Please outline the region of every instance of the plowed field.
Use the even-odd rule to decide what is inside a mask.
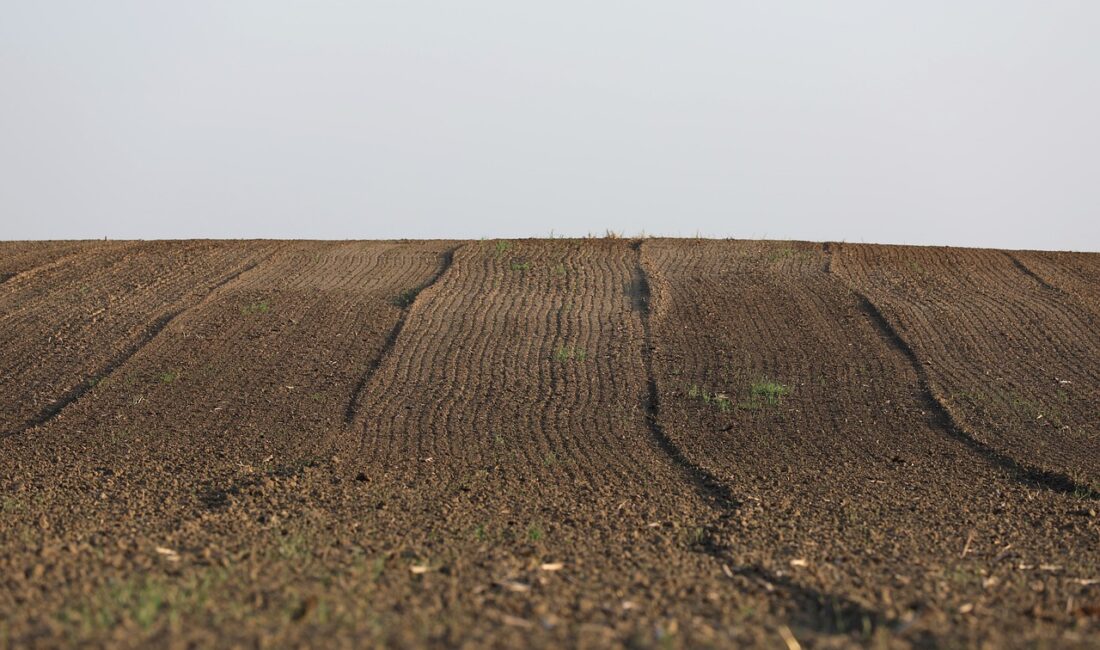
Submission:
[[[458,242],[0,242],[0,647],[370,647],[1100,647],[1100,255],[754,241],[591,239]]]

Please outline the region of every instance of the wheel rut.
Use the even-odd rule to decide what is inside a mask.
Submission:
[[[646,376],[646,392],[645,409],[647,426],[656,444],[679,469],[700,495],[727,515],[732,515],[740,505],[726,486],[710,472],[691,461],[663,429],[659,419],[659,392],[653,368],[652,352],[654,347],[650,323],[651,318],[650,307],[651,293],[647,274],[641,262],[641,241],[633,244],[635,255],[634,281],[630,293],[635,308],[639,312],[644,334],[642,353]]]
[[[1100,498],[1100,493],[1063,473],[1044,469],[1023,463],[1009,455],[995,449],[984,443],[971,431],[961,423],[935,389],[924,366],[908,342],[895,328],[876,305],[866,294],[832,273],[830,263],[826,267],[831,276],[838,279],[857,298],[861,310],[875,326],[892,348],[904,356],[912,367],[918,379],[920,394],[937,427],[949,437],[961,442],[992,465],[1006,471],[1018,480],[1037,487],[1061,493],[1093,499]],[[1048,289],[1056,290],[1032,273],[1013,256],[1006,253],[1015,265]],[[822,249],[827,258],[831,259],[832,247]]]
[[[1028,266],[1015,254],[1005,251],[1004,253],[1011,261],[1014,267],[1022,273],[1033,280],[1046,289],[1061,294],[1065,292],[1053,285]]]
[[[33,261],[24,267],[0,273],[0,285],[22,278],[28,278],[44,271],[55,268],[84,255],[100,253],[111,249],[92,244],[87,247],[79,247],[67,250],[54,257],[39,261]],[[122,249],[130,244],[118,243]]]
[[[843,596],[818,590],[776,573],[759,564],[739,564],[724,539],[731,537],[726,530],[709,530],[710,536],[702,546],[702,551],[719,563],[724,573],[731,579],[737,577],[768,593],[778,591],[796,606],[791,618],[802,628],[833,634],[872,630],[882,627],[896,627],[896,622],[882,612],[864,606]],[[652,356],[655,346],[652,334],[651,292],[648,275],[642,263],[642,240],[632,244],[635,254],[634,278],[630,293],[635,309],[639,312],[644,334],[642,351],[647,387],[645,407],[647,425],[656,445],[681,472],[699,495],[719,512],[718,528],[735,516],[741,505],[727,486],[711,472],[691,460],[667,433],[660,422],[660,398]]]
[[[969,402],[964,389],[988,390],[996,374],[1016,373],[1026,388],[1057,377],[1084,422],[1095,404],[1095,342],[1068,300],[1092,285],[1027,252],[1011,252],[1064,294],[1043,289],[998,251],[964,268],[953,254],[864,257],[858,244],[643,240],[313,243],[185,253],[139,248],[126,264],[76,262],[29,278],[13,263],[0,271],[8,301],[3,330],[16,343],[0,368],[22,409],[0,425],[1,555],[13,596],[0,603],[13,644],[100,643],[131,636],[143,644],[176,633],[184,643],[227,637],[239,644],[403,645],[777,647],[946,647],[986,640],[993,646],[1086,646],[1097,628],[1091,605],[1097,556],[1094,502],[1070,498],[1028,476],[1020,461],[1078,476],[1067,467],[1047,465],[1017,438],[998,439],[995,401]],[[83,626],[88,598],[112,600],[110,626]],[[1032,439],[1047,444],[1060,429],[1029,422]],[[187,593],[209,587],[211,602],[191,609]],[[150,589],[170,595],[145,621]],[[771,403],[756,395],[764,383],[783,389]],[[50,359],[66,371],[44,389]],[[135,586],[125,599],[111,599],[118,584]],[[1027,354],[1036,362],[1013,368],[1011,356]],[[100,320],[91,311],[121,295]],[[4,432],[26,424],[30,430],[9,440]],[[100,292],[80,302],[82,283]]]
[[[411,297],[406,295],[406,299],[401,306],[401,315],[387,336],[380,352],[371,362],[356,384],[344,413],[344,421],[347,426],[353,424],[360,410],[360,403],[364,392],[371,379],[394,347],[404,327],[408,315],[422,292],[437,283],[447,272],[453,264],[454,253],[460,248],[456,246],[442,253],[438,270],[428,281],[413,289]]]
[[[250,262],[221,279],[202,296],[188,305],[176,308],[162,315],[147,325],[137,337],[122,351],[108,361],[83,381],[69,389],[60,397],[43,408],[34,416],[12,430],[0,433],[0,437],[8,437],[20,435],[30,430],[48,423],[57,417],[69,406],[78,400],[96,385],[108,377],[117,369],[154,341],[163,330],[180,316],[204,303],[220,290],[255,268],[261,263],[273,255],[273,250],[258,260]]]

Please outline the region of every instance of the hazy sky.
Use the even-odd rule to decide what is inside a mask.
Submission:
[[[311,238],[506,237],[616,232],[1100,250],[1100,2],[1055,0],[602,2],[438,1],[100,1],[0,0],[0,239],[49,238],[307,237]]]

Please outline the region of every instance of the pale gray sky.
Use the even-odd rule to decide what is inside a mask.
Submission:
[[[51,238],[306,237],[310,238],[507,237],[617,232],[1100,250],[1100,3],[1089,0],[724,1],[316,1],[0,0],[0,239]]]

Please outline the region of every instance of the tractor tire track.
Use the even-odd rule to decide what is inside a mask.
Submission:
[[[215,484],[224,480],[235,462],[256,463],[268,457],[284,464],[311,461],[346,437],[343,415],[355,387],[403,313],[395,304],[411,288],[423,286],[439,271],[444,254],[455,246],[444,242],[290,242],[279,247],[258,266],[176,316],[140,357],[131,357],[117,372],[128,380],[98,394],[96,402],[80,414],[81,425],[112,431],[112,437],[126,438],[133,432],[158,427],[159,436],[100,451],[107,457],[121,452],[140,456],[145,464],[160,458],[191,467]],[[187,424],[194,409],[203,407],[207,426],[197,430]],[[104,422],[96,414],[107,410],[120,413],[113,421]],[[210,456],[222,462],[203,463]]]
[[[0,242],[0,285],[12,280],[28,277],[42,270],[55,267],[77,256],[85,254],[101,254],[120,244],[116,242],[106,243],[93,241],[78,241],[74,242]]]
[[[1056,287],[1039,275],[1022,261],[1019,256],[1004,250],[1004,255],[1010,259],[1014,267],[1022,273],[1036,282],[1046,290],[1056,292],[1060,294],[1063,293],[1060,289]]]
[[[956,434],[965,435],[988,459],[1025,479],[1054,490],[1094,497],[1100,488],[1100,433],[1092,404],[1100,392],[1100,339],[1096,335],[1096,313],[1084,302],[1038,274],[1018,254],[1001,251],[848,245],[833,253],[833,273],[874,308],[872,315],[900,341],[922,375],[925,386],[947,416]]]
[[[1019,251],[1010,254],[1038,281],[1062,293],[1061,300],[1070,304],[1076,304],[1089,315],[1088,321],[1091,327],[1100,327],[1100,262],[1096,254],[1063,252]]]
[[[942,645],[947,640],[935,626],[912,625],[916,613],[897,604],[930,599],[938,587],[927,580],[925,571],[952,556],[950,537],[912,536],[908,531],[933,529],[949,521],[986,535],[1005,526],[1004,499],[1044,501],[1038,508],[1058,520],[1078,510],[1080,501],[1056,490],[1032,490],[1034,483],[1018,481],[965,439],[950,434],[949,415],[931,399],[917,366],[891,330],[883,328],[870,304],[828,271],[833,250],[798,242],[690,242],[648,240],[639,248],[656,300],[650,300],[653,362],[662,428],[680,453],[739,496],[740,509],[715,531],[721,543],[711,550],[737,574],[781,589],[798,605],[791,615],[808,629],[852,634],[883,629],[917,644]],[[1013,544],[1040,550],[1049,542],[1032,536],[1030,514],[1011,520]],[[753,395],[761,379],[787,387],[770,404]],[[1089,534],[1079,528],[1057,543],[1082,548]],[[844,570],[823,578],[830,557],[845,556]],[[866,588],[893,580],[893,595],[887,598]],[[822,566],[819,572],[786,571],[788,566]],[[1024,603],[1032,596],[1019,588],[1010,597]],[[828,628],[821,625],[833,615],[845,622]],[[1074,570],[1089,571],[1091,554]],[[877,527],[885,527],[888,540],[876,538]],[[726,394],[722,409],[712,396]]]
[[[344,412],[344,422],[349,425],[355,422],[363,392],[368,383],[391,350],[399,337],[407,319],[409,313],[413,308],[421,292],[431,287],[450,269],[457,246],[444,251],[441,255],[439,267],[435,273],[424,283],[411,290],[411,297],[406,293],[397,298],[400,303],[401,314],[387,336],[378,355],[372,359],[366,370],[357,383],[348,402]]]
[[[661,422],[660,399],[657,377],[653,369],[652,353],[655,348],[651,325],[649,281],[642,260],[643,239],[632,245],[635,252],[635,277],[631,294],[636,308],[640,312],[644,330],[643,358],[647,376],[646,421],[656,444],[682,472],[687,482],[721,514],[708,532],[709,540],[701,547],[718,562],[727,576],[744,578],[757,588],[763,588],[769,599],[777,601],[779,607],[790,608],[790,617],[802,628],[812,629],[817,633],[846,634],[856,630],[896,627],[897,623],[882,612],[867,608],[837,593],[826,593],[776,573],[759,563],[740,565],[727,540],[735,537],[726,523],[737,516],[741,504],[733,495],[730,487],[701,465],[693,461],[664,430]]]
[[[662,428],[660,416],[660,400],[656,377],[653,370],[652,353],[654,346],[650,323],[651,317],[649,303],[651,294],[647,275],[641,261],[642,240],[632,244],[635,252],[634,279],[631,296],[642,322],[644,337],[642,353],[646,374],[645,420],[656,444],[683,473],[698,492],[710,501],[727,516],[733,516],[740,505],[726,486],[710,472],[690,460]]]
[[[222,280],[227,270],[256,255],[253,244],[214,244],[207,242],[156,242],[123,244],[85,255],[21,279],[14,291],[3,294],[0,335],[0,431],[10,434],[42,422],[71,401],[107,368],[120,361],[160,318],[196,298],[194,294]]]
[[[868,298],[858,290],[852,289],[860,301],[863,310],[891,344],[910,361],[919,380],[921,391],[924,395],[927,408],[932,412],[945,434],[962,442],[985,458],[989,463],[1034,486],[1080,497],[1093,499],[1100,498],[1100,494],[1088,487],[1078,483],[1064,473],[1047,470],[1021,462],[1010,456],[991,448],[960,423],[950,408],[929,381],[926,370],[910,346]]]
[[[886,318],[875,304],[860,290],[847,284],[843,278],[839,278],[858,299],[861,309],[878,329],[891,346],[909,361],[917,377],[925,406],[933,414],[939,428],[948,436],[963,443],[995,466],[1031,485],[1081,497],[1098,498],[1100,494],[1086,486],[1078,483],[1066,474],[1048,470],[1024,463],[985,444],[971,431],[961,424],[957,417],[929,379],[927,371],[909,344]],[[1006,253],[1016,267],[1050,290],[1058,291],[1032,274],[1013,255]],[[823,251],[829,261],[826,272],[831,275],[832,248],[824,247]]]
[[[260,259],[246,264],[218,281],[202,296],[189,305],[178,307],[162,315],[145,327],[141,333],[127,345],[125,349],[91,374],[88,380],[74,386],[19,427],[2,433],[0,437],[8,437],[24,434],[29,430],[46,424],[60,416],[63,410],[79,399],[97,384],[104,380],[153,341],[166,327],[184,313],[202,304],[217,292],[260,264]]]

